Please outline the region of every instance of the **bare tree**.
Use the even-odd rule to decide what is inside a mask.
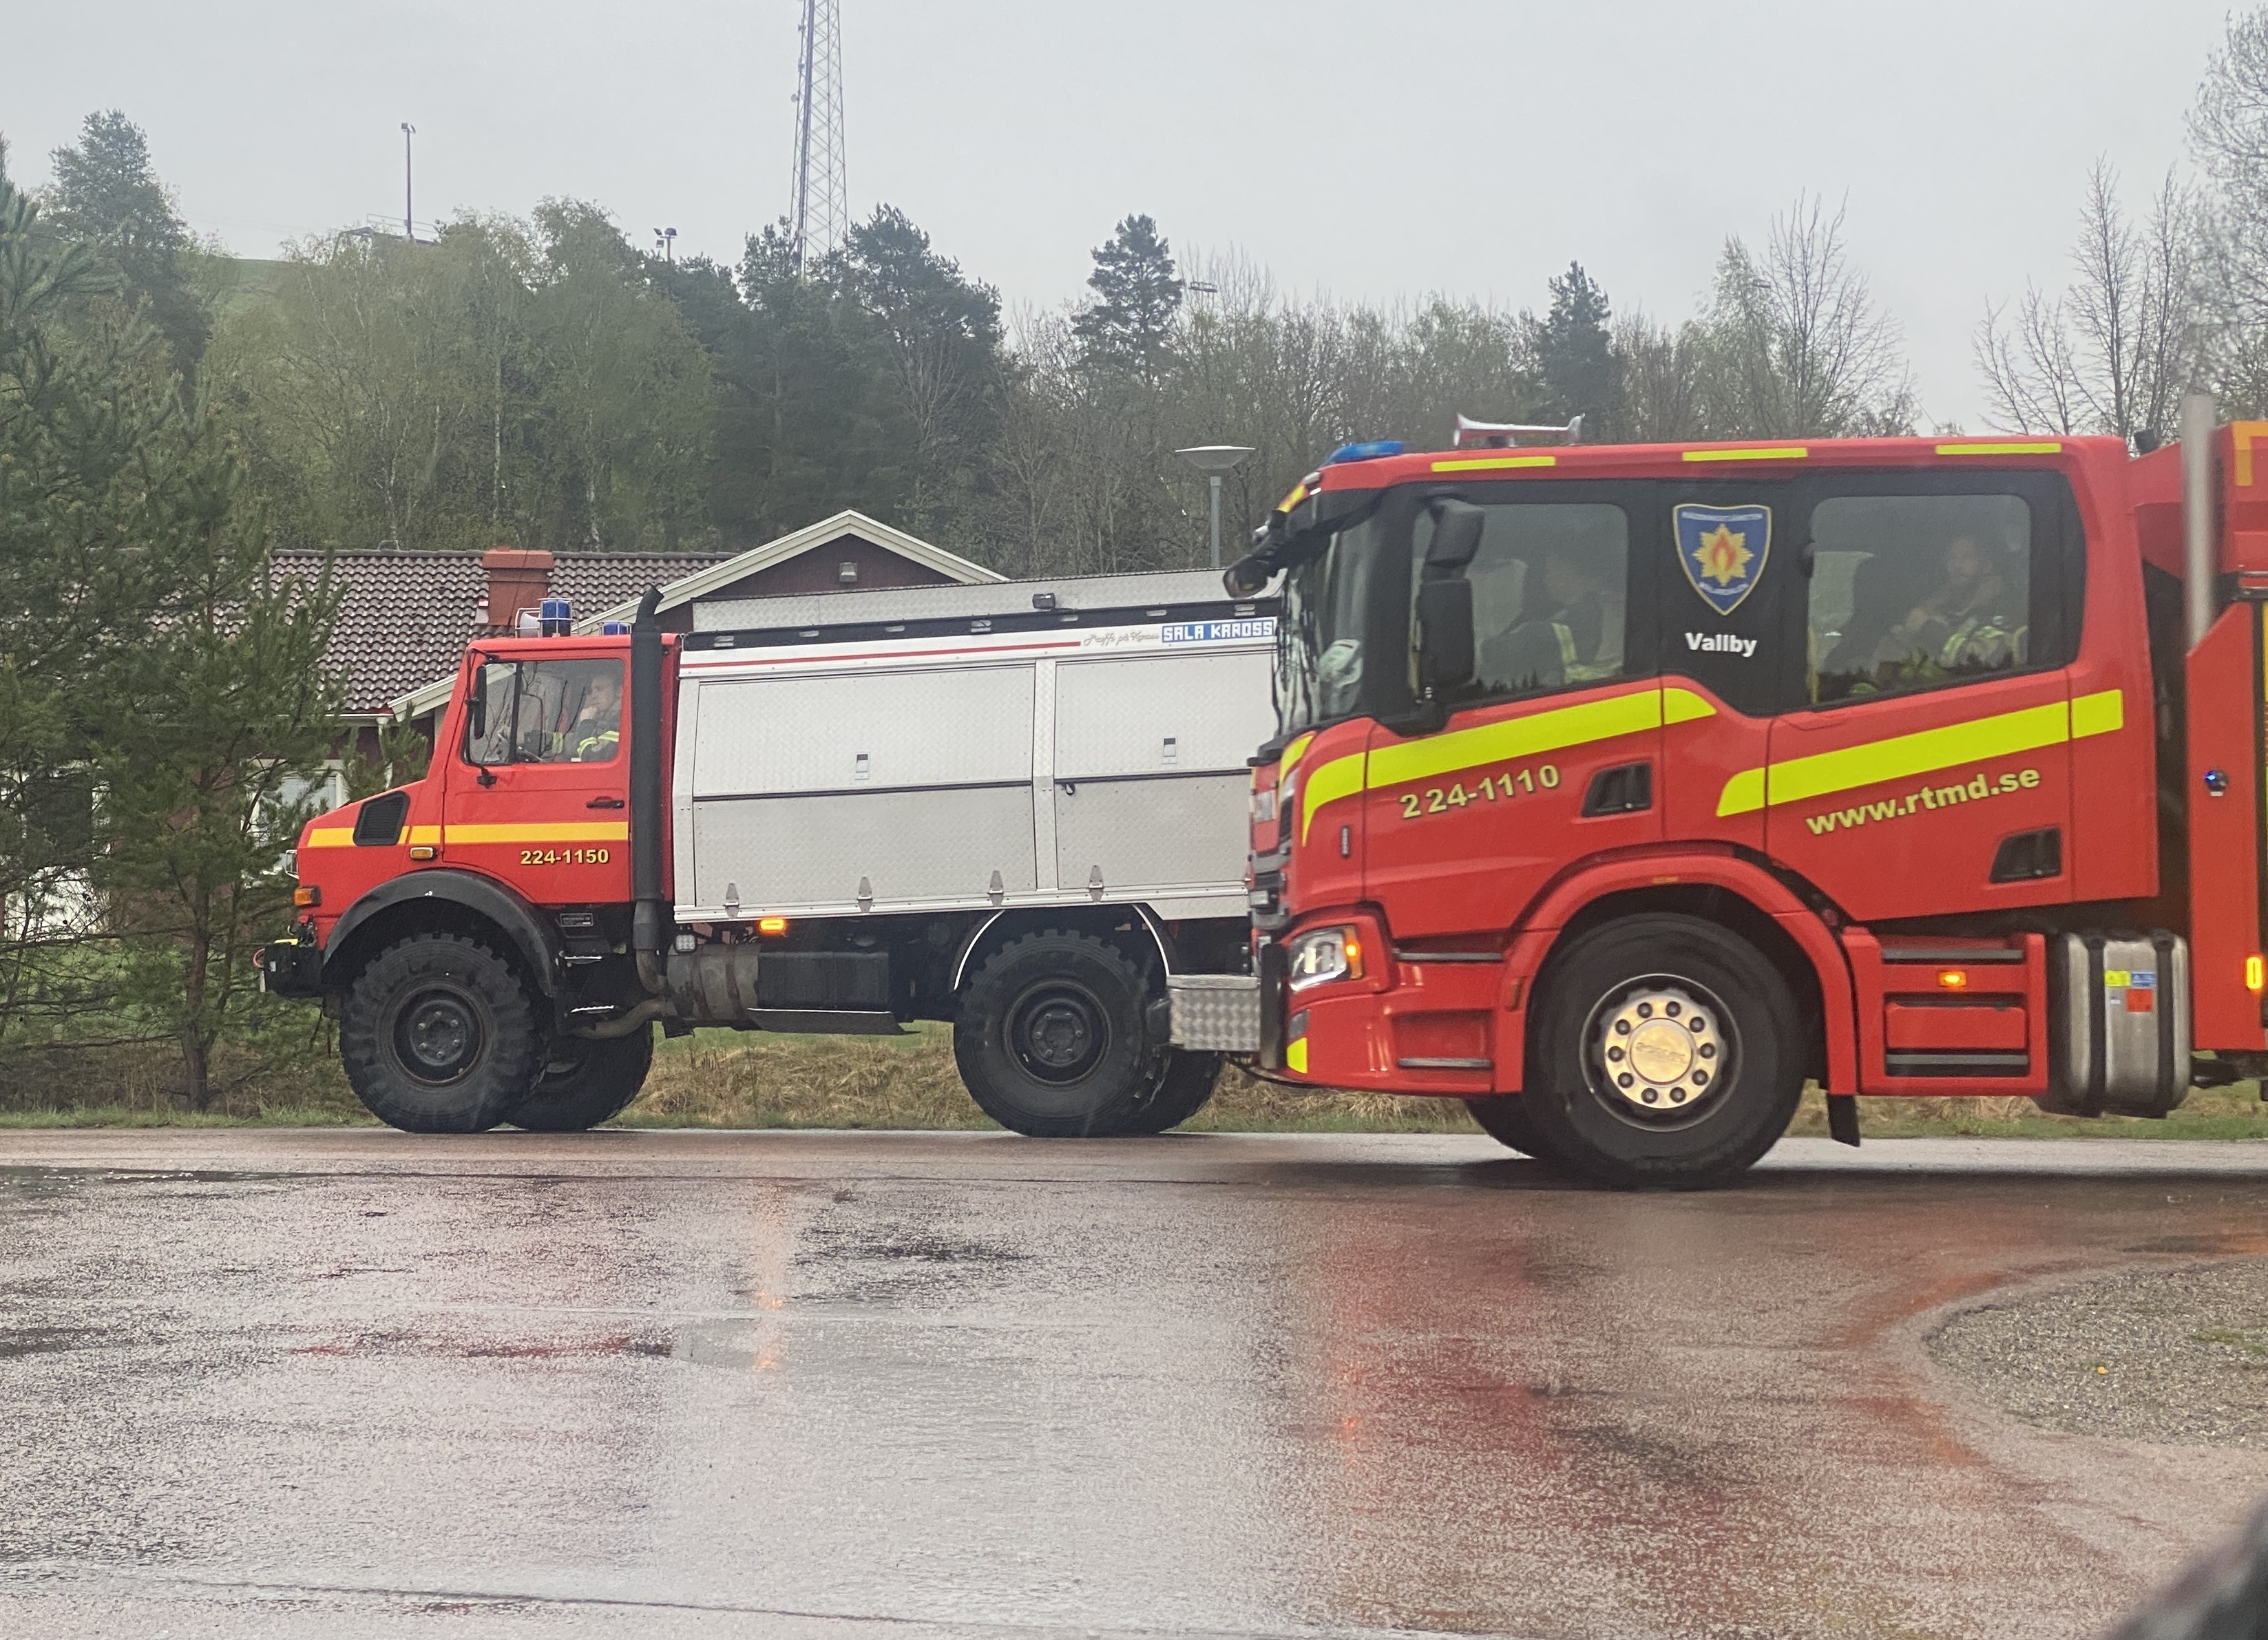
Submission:
[[[2191,143],[2213,186],[2202,208],[2204,253],[2200,271],[2204,323],[2200,349],[2202,372],[2238,413],[2268,413],[2268,8],[2231,20],[2224,40],[2213,55],[2189,122]]]
[[[1679,442],[1706,437],[1702,414],[1701,378],[1707,342],[1701,327],[1691,321],[1672,327],[1657,324],[1641,312],[1633,312],[1616,322],[1615,347],[1624,368],[1622,414],[1624,435],[1635,442]]]
[[[2010,318],[2006,305],[1989,307],[1975,338],[1974,351],[1996,421],[2016,430],[2070,434],[2097,432],[2128,438],[2166,429],[2197,365],[2198,330],[2196,313],[2198,212],[2195,198],[2169,171],[2157,192],[2146,224],[2136,225],[2119,202],[2117,173],[2100,158],[2089,171],[2080,232],[2071,254],[2075,279],[2066,294],[2051,297],[2030,287]]]
[[[1912,397],[1895,321],[1876,308],[1867,282],[1850,263],[1845,241],[1845,210],[1827,216],[1822,201],[1805,195],[1773,221],[1761,256],[1735,237],[1728,239],[1719,261],[1713,298],[1706,319],[1709,358],[1703,374],[1703,416],[1711,433],[1722,438],[1842,436],[1904,431],[1913,419]]]

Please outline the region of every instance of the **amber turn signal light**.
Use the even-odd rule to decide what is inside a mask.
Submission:
[[[760,935],[780,935],[786,932],[789,925],[789,920],[783,916],[765,916],[758,919],[757,929]]]
[[[2244,965],[2244,982],[2247,989],[2256,995],[2260,994],[2268,985],[2268,963],[2264,961],[2264,955],[2256,953],[2247,957]]]
[[[1941,988],[1951,989],[1965,989],[1969,982],[1969,976],[1963,969],[1946,969],[1940,972],[1937,978]]]
[[[319,907],[321,902],[321,892],[319,886],[299,886],[293,889],[293,903],[295,908],[305,908]]]
[[[414,861],[430,861],[438,857],[439,851],[438,847],[431,845],[413,845],[409,850],[409,858]]]

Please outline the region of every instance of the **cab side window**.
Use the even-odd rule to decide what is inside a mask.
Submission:
[[[1503,698],[1599,682],[1626,675],[1630,526],[1624,507],[1604,503],[1484,502],[1486,517],[1481,545],[1466,573],[1473,592],[1476,676],[1466,699]],[[1413,578],[1422,569],[1432,527],[1430,515],[1420,513],[1413,542]]]
[[[2025,497],[2012,494],[1837,496],[1818,501],[1812,512],[1812,563],[1808,607],[1809,703],[1824,706],[1959,684],[2024,668],[2033,663],[2033,512]]]
[[[618,755],[621,737],[623,666],[620,659],[488,663],[482,669],[482,685],[485,719],[478,733],[468,733],[466,761],[477,765],[535,762],[610,762]]]

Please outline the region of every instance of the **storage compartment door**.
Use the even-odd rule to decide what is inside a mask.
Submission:
[[[1054,792],[1058,882],[1067,893],[1101,887],[1106,897],[1116,899],[1152,892],[1207,887],[1216,893],[1241,894],[1247,859],[1248,777],[1241,772],[1174,778],[1058,781]]]
[[[1031,777],[1033,668],[1027,664],[995,667],[935,668],[776,676],[703,681],[695,748],[694,798],[825,791],[865,791],[1023,783]]]
[[[1112,899],[1203,887],[1218,894],[1241,894],[1248,846],[1248,758],[1273,728],[1268,651],[1183,652],[1169,649],[1157,654],[1057,663],[1054,797],[1058,882],[1067,892],[1100,889]]]

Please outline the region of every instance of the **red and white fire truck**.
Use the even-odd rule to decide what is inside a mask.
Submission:
[[[2135,457],[2119,439],[1985,437],[1616,447],[1522,442],[1501,428],[1443,453],[1352,446],[1292,493],[1228,577],[1232,592],[1286,579],[1278,637],[1280,726],[1256,761],[1251,832],[1263,1068],[1299,1083],[1461,1098],[1498,1139],[1571,1173],[1612,1185],[1709,1183],[1746,1169],[1786,1130],[1808,1079],[1826,1091],[1831,1132],[1856,1144],[1858,1097],[2018,1094],[2062,1112],[2162,1114],[2199,1085],[2268,1069],[2264,1014],[2264,612],[2268,612],[2268,423],[2215,427],[2210,401],[2190,401],[2179,444]]]
[[[1008,1128],[1039,1136],[1153,1133],[1188,1118],[1210,1097],[1222,1049],[1251,1045],[1255,997],[1244,876],[1249,752],[1268,733],[1273,605],[1223,597],[1218,572],[1191,571],[845,592],[696,605],[693,632],[664,633],[652,596],[629,631],[576,633],[563,605],[549,613],[549,634],[478,641],[463,658],[426,778],[311,820],[298,841],[298,925],[261,953],[268,989],[324,1001],[356,1092],[384,1120],[419,1131],[589,1128],[628,1105],[648,1073],[656,1026],[890,1034],[914,1020],[952,1020],[961,1074],[980,1107]]]

